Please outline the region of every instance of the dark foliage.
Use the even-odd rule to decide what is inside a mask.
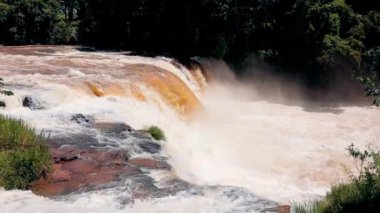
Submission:
[[[0,95],[8,96],[12,96],[15,94],[12,91],[6,90],[3,89],[5,85],[4,82],[4,81],[1,77],[0,79]],[[4,101],[0,100],[0,108],[6,107],[6,103]]]
[[[74,43],[108,49],[124,49],[149,54],[163,54],[185,59],[191,56],[199,56],[219,58],[239,67],[244,66],[247,58],[256,58],[258,62],[273,65],[294,78],[303,78],[308,85],[331,84],[337,76],[354,74],[368,76],[379,81],[380,13],[380,3],[376,0],[361,1],[353,0],[238,0],[90,0],[0,0],[0,44],[61,44]]]

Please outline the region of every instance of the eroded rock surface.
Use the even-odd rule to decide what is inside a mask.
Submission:
[[[65,135],[57,135],[48,140],[53,162],[52,172],[35,183],[32,189],[36,194],[50,197],[84,191],[93,190],[107,184],[124,180],[135,180],[137,187],[133,192],[136,196],[141,196],[149,192],[157,190],[153,185],[154,180],[147,177],[147,170],[163,170],[168,171],[172,168],[165,162],[163,158],[158,156],[149,158],[151,154],[158,154],[161,150],[161,146],[148,137],[142,132],[133,130],[130,126],[122,123],[96,123],[87,117],[81,114],[77,114],[71,117],[73,121],[88,128],[88,132]],[[119,144],[112,144],[112,140],[125,140],[132,136],[135,139],[124,147],[120,147]],[[144,154],[144,158],[135,158],[133,153]],[[137,146],[137,149],[132,149]]]
[[[34,185],[33,190],[35,193],[46,196],[62,195],[71,193],[77,191],[118,180],[120,175],[134,175],[140,172],[137,168],[126,163],[129,157],[125,150],[120,149],[116,150],[106,150],[102,151],[93,149],[86,149],[70,146],[72,147],[58,148],[51,148],[52,156],[54,161],[52,169],[53,170],[47,177],[40,180]]]

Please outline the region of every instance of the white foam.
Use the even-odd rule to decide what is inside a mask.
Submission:
[[[379,145],[380,119],[379,109],[372,108],[344,107],[341,114],[310,112],[305,112],[302,107],[237,100],[219,90],[210,92],[207,96],[202,99],[207,112],[203,117],[189,125],[177,125],[166,128],[170,139],[166,148],[171,157],[169,161],[181,178],[197,184],[215,184],[239,186],[247,188],[262,196],[282,202],[301,200],[313,195],[323,195],[333,182],[345,180],[347,176],[343,166],[350,168],[354,165],[346,155],[346,149],[352,142],[361,148],[371,143]]]
[[[372,108],[344,107],[340,114],[329,113],[307,112],[301,107],[248,101],[236,96],[237,92],[227,85],[222,86],[223,90],[210,87],[205,95],[201,99],[207,113],[189,123],[181,121],[169,106],[165,105],[158,94],[146,88],[142,90],[149,102],[143,102],[127,97],[95,97],[87,93],[84,88],[71,86],[76,79],[105,79],[122,84],[131,79],[119,79],[114,71],[98,69],[71,70],[67,65],[57,65],[53,71],[56,75],[44,75],[45,70],[38,70],[38,64],[46,65],[47,61],[62,57],[88,57],[82,62],[104,66],[118,66],[127,63],[142,63],[153,64],[172,71],[195,91],[195,87],[183,68],[179,69],[166,60],[134,56],[123,56],[118,53],[83,53],[75,51],[69,51],[49,56],[0,56],[0,76],[6,76],[5,80],[16,95],[4,98],[8,106],[2,113],[23,119],[38,129],[47,129],[54,132],[80,132],[84,129],[70,121],[71,115],[78,113],[92,116],[98,121],[124,122],[137,129],[152,125],[157,125],[163,128],[168,137],[168,142],[164,144],[166,154],[170,156],[169,162],[179,177],[192,183],[214,185],[228,185],[244,187],[261,196],[286,203],[316,195],[323,195],[333,181],[346,178],[342,165],[351,165],[345,154],[345,148],[352,142],[362,147],[369,143],[379,143],[380,121],[380,110]],[[133,206],[123,207],[117,201],[117,192],[101,191],[69,201],[54,201],[33,195],[29,192],[12,191],[10,192],[0,191],[0,206],[6,206],[8,212],[45,212],[56,211],[113,212],[129,210],[139,212],[143,211],[170,212],[176,206],[176,210],[215,211],[228,209],[231,204],[211,193],[201,197],[180,195],[156,200],[139,201]],[[33,95],[45,106],[45,110],[35,111],[22,107],[21,100],[25,95]],[[16,60],[26,61],[32,64],[33,68],[26,66],[18,67]],[[56,70],[66,71],[61,73]]]
[[[69,69],[68,76],[71,77],[84,77],[87,75],[82,72],[76,69]]]

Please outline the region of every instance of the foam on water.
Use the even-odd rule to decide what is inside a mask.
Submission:
[[[379,145],[380,118],[378,109],[353,107],[342,107],[342,114],[306,112],[300,107],[279,105],[263,102],[233,101],[232,97],[215,100],[215,94],[211,98],[203,98],[205,107],[209,110],[207,115],[185,127],[178,127],[183,130],[171,129],[172,137],[178,139],[181,143],[169,141],[167,149],[171,156],[169,161],[176,169],[177,174],[184,179],[199,184],[209,184],[234,185],[248,188],[255,192],[268,198],[287,203],[291,201],[307,199],[316,195],[323,195],[332,183],[346,180],[347,176],[344,167],[352,168],[353,163],[346,155],[346,149],[352,142],[363,149],[368,144]]]
[[[4,77],[6,82],[16,96],[4,97],[8,107],[2,112],[13,117],[21,118],[39,130],[43,129],[54,134],[61,134],[86,131],[80,126],[70,121],[72,114],[81,113],[103,122],[124,122],[137,129],[152,125],[160,125],[167,135],[169,141],[163,144],[164,150],[174,170],[170,175],[176,175],[186,181],[205,187],[200,194],[188,192],[167,197],[144,200],[136,200],[134,204],[124,205],[120,200],[120,196],[128,197],[128,190],[109,189],[74,195],[52,200],[34,195],[30,192],[14,191],[0,191],[0,206],[5,208],[4,212],[126,212],[202,212],[255,211],[253,204],[258,197],[243,190],[230,190],[208,187],[221,185],[243,187],[256,194],[280,202],[298,201],[316,196],[323,195],[332,183],[347,178],[343,166],[351,167],[351,162],[345,154],[345,148],[353,142],[362,148],[371,143],[379,144],[380,120],[380,110],[375,108],[341,107],[338,112],[307,112],[302,107],[258,102],[247,99],[237,99],[234,90],[233,86],[223,85],[223,88],[210,86],[203,96],[188,70],[181,66],[174,66],[169,59],[128,56],[117,53],[84,53],[68,48],[52,54],[43,56],[35,55],[28,56],[1,54],[0,59],[0,76]],[[141,91],[148,100],[142,101],[133,97],[110,95],[102,97],[96,97],[85,88],[76,83],[85,80],[109,81],[123,86],[132,79],[121,79],[122,67],[126,64],[142,64],[158,66],[178,76],[202,101],[206,112],[185,123],[157,92],[141,85]],[[32,95],[46,108],[40,111],[32,111],[22,106],[22,97]],[[151,176],[160,182],[162,174],[152,172]],[[75,61],[76,67],[70,67],[70,60]],[[124,140],[114,142],[123,147]],[[64,60],[64,64],[58,64],[59,60]],[[39,64],[45,69],[38,69]]]
[[[21,212],[36,213],[43,213],[90,212],[98,213],[111,212],[129,212],[133,213],[146,212],[166,213],[199,212],[207,213],[212,212],[260,212],[258,206],[271,206],[270,204],[259,200],[251,194],[243,190],[223,189],[215,188],[211,188],[204,191],[203,195],[192,194],[185,192],[179,194],[175,196],[171,196],[147,200],[138,200],[134,203],[129,205],[124,205],[119,203],[128,196],[128,191],[112,190],[105,190],[69,196],[64,199],[53,200],[37,196],[28,191],[0,191],[0,204],[2,204],[2,212],[6,213],[10,212],[15,213]],[[261,205],[252,205],[252,203],[258,203]]]

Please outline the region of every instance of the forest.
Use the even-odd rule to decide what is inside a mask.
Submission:
[[[380,118],[379,107],[370,107],[371,102],[380,107],[380,0],[0,0],[0,212],[88,212],[213,212],[259,212],[336,213],[379,212],[380,206]]]
[[[222,59],[239,68],[249,65],[254,58],[256,65],[269,64],[282,73],[297,79],[309,86],[321,86],[331,83],[341,75],[349,75],[369,77],[377,82],[380,78],[380,2],[376,0],[251,0],[121,0],[0,0],[0,44],[7,45],[46,44],[76,44],[90,46],[100,49],[126,50],[155,55],[167,55],[181,59],[186,59],[193,56],[208,57]]]

